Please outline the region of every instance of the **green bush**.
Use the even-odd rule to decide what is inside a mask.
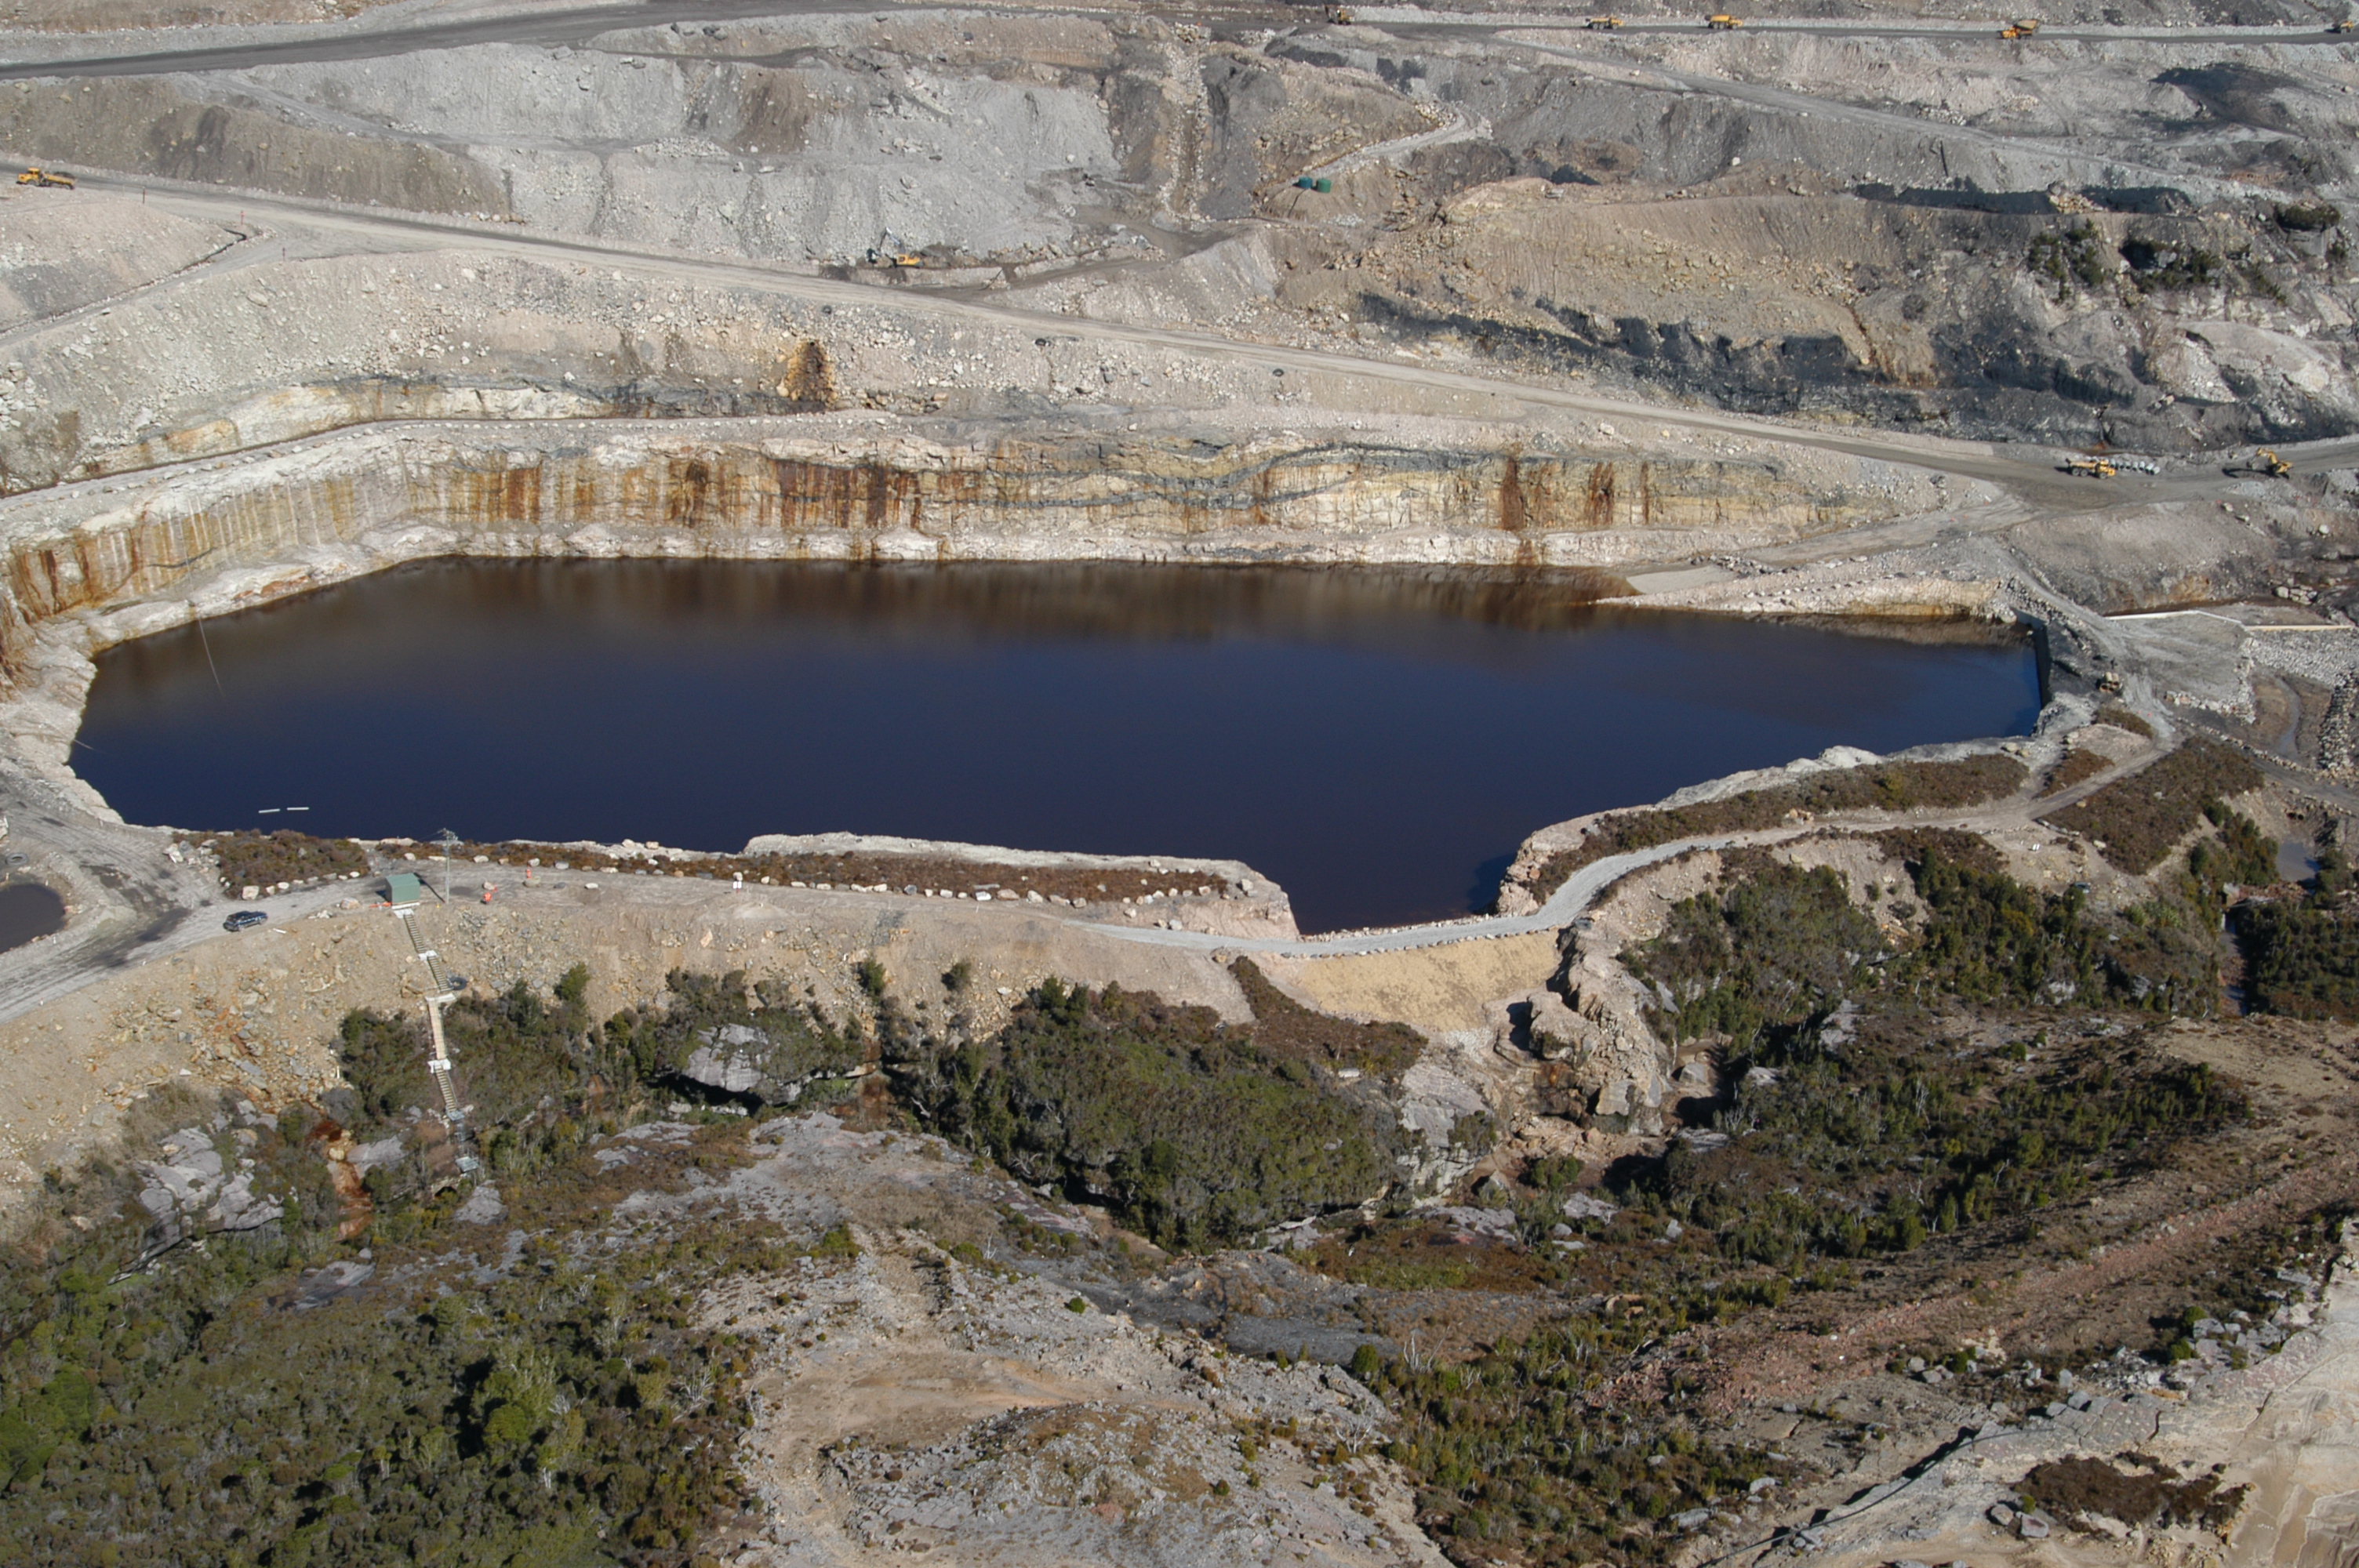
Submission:
[[[1826,867],[1805,871],[1757,855],[1729,858],[1730,874],[1722,892],[1687,899],[1669,911],[1663,934],[1625,957],[1632,972],[1655,988],[1674,1042],[1709,1033],[1725,1034],[1736,1052],[1750,1051],[1767,1030],[1783,1037],[1833,1006],[1859,984],[1869,957],[1881,954],[1885,945],[1875,923],[1852,905],[1843,879]]]
[[[1789,1270],[1810,1257],[1911,1250],[1930,1235],[2047,1206],[2082,1191],[2093,1168],[2136,1169],[2158,1161],[2178,1140],[2207,1132],[2244,1114],[2243,1101],[2202,1067],[2128,1054],[2046,1063],[2036,1075],[2009,1068],[2003,1054],[1962,1060],[1946,1042],[1863,1037],[1837,1051],[1782,1063],[1774,1082],[1744,1083],[1716,1122],[1733,1141],[1711,1151],[1680,1143],[1629,1195],[1712,1235],[1725,1256]]]
[[[2074,282],[2090,288],[2100,287],[2113,276],[2104,237],[2095,226],[2084,221],[2060,232],[2044,232],[2033,237],[2026,257],[2026,268],[2055,283],[2060,298]]]
[[[1051,978],[1030,993],[998,1036],[953,1047],[922,1043],[888,1049],[886,1061],[899,1092],[923,1119],[952,1139],[990,1155],[1023,1182],[1053,1184],[1105,1204],[1125,1223],[1168,1247],[1205,1246],[1242,1239],[1282,1218],[1360,1203],[1386,1190],[1397,1136],[1389,1105],[1374,1088],[1347,1084],[1298,1054],[1276,1054],[1258,1044],[1256,1028],[1232,1029],[1208,1008],[1167,1005],[1152,995],[1070,988]]]
[[[1599,1561],[1657,1564],[1675,1556],[1681,1537],[1641,1524],[1694,1506],[1731,1506],[1757,1476],[1792,1476],[1792,1462],[1746,1445],[1699,1437],[1658,1401],[1614,1399],[1610,1387],[1645,1347],[1698,1323],[1721,1321],[1746,1292],[1706,1288],[1623,1300],[1609,1311],[1592,1306],[1527,1336],[1506,1339],[1460,1363],[1386,1361],[1364,1346],[1352,1371],[1387,1398],[1399,1418],[1385,1453],[1418,1484],[1418,1519],[1454,1562],[1470,1567],[1502,1560],[1564,1565]]]
[[[2237,912],[2237,933],[2247,955],[2247,999],[2259,1011],[2303,1018],[2349,1021],[2359,1018],[2359,921],[2343,897],[2324,895],[2303,902],[2245,903]]]
[[[2276,209],[2275,219],[2280,227],[2290,232],[2316,232],[2332,229],[2341,223],[2343,215],[2338,208],[2322,200],[2285,204]]]

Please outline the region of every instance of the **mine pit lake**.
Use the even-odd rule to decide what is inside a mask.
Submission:
[[[210,830],[295,828],[323,836],[637,840],[732,852],[756,833],[864,832],[1042,849],[1241,859],[1284,884],[1306,932],[1454,916],[1485,908],[1520,838],[1545,824],[1844,744],[1873,750],[2027,731],[2039,703],[2029,644],[1982,632],[1892,636],[1582,603],[1576,580],[1418,571],[1096,565],[880,565],[442,560],[390,571],[113,648],[99,657],[75,766],[129,820]]]

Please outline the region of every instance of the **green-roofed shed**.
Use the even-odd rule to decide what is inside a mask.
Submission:
[[[416,905],[423,900],[424,890],[419,875],[408,872],[397,872],[387,878],[387,899],[389,903],[397,908]]]

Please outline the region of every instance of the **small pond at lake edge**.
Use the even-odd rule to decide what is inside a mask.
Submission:
[[[65,903],[58,892],[39,882],[18,881],[0,885],[0,950],[16,947],[62,929],[66,923]]]

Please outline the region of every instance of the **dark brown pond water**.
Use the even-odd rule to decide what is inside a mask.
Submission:
[[[67,919],[63,900],[58,892],[44,884],[16,881],[0,887],[0,950],[11,949],[62,929]]]
[[[2023,642],[1920,642],[1570,602],[1564,583],[1378,571],[1155,567],[448,561],[413,566],[114,649],[101,656],[75,763],[128,819],[211,829],[291,827],[323,835],[622,839],[733,851],[756,833],[846,830],[1041,849],[1243,859],[1285,884],[1306,931],[1454,915],[1485,906],[1519,838],[1543,824],[1847,743],[1875,751],[2027,730],[2038,708],[2034,659]]]

